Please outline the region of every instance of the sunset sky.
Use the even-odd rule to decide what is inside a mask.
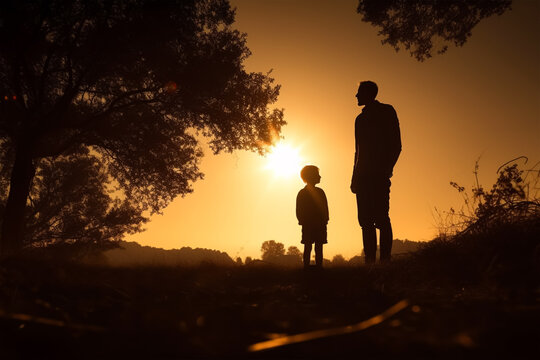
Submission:
[[[446,210],[462,203],[460,196],[448,183],[454,181],[469,188],[474,182],[474,163],[480,158],[480,182],[489,189],[496,178],[496,170],[502,163],[522,155],[530,157],[525,169],[540,161],[540,1],[515,0],[511,11],[483,20],[472,32],[472,36],[462,48],[451,47],[445,55],[438,55],[421,63],[404,51],[396,52],[389,45],[382,45],[376,29],[363,21],[356,12],[357,0],[322,1],[304,0],[237,0],[230,3],[237,8],[236,28],[248,34],[248,46],[253,53],[246,63],[248,71],[266,72],[272,69],[272,77],[283,87],[276,107],[284,109],[287,125],[283,132],[283,146],[297,152],[302,165],[313,164],[320,168],[322,178],[320,186],[325,190],[329,204],[328,244],[324,248],[325,259],[342,253],[347,259],[362,252],[361,231],[356,219],[355,197],[349,190],[354,154],[354,119],[361,110],[354,96],[360,81],[373,80],[379,85],[379,101],[393,105],[400,120],[403,148],[392,178],[390,209],[395,238],[422,241],[431,240],[437,233],[434,209]],[[127,236],[125,240],[162,248],[200,247],[225,251],[232,257],[260,257],[261,242],[273,240],[301,248],[300,229],[295,216],[295,195],[304,185],[293,166],[292,174],[269,165],[269,159],[248,152],[214,155],[206,148],[201,166],[206,178],[194,184],[194,192],[184,198],[178,198],[160,215],[154,215],[143,233]]]

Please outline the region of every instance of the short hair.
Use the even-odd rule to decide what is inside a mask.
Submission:
[[[376,83],[372,81],[363,81],[360,83],[360,87],[365,90],[368,95],[374,99],[375,99],[378,93],[378,87]]]
[[[304,182],[308,183],[308,181],[314,179],[318,174],[319,176],[319,168],[316,166],[312,165],[308,165],[304,167],[303,167],[300,173],[301,178]],[[315,180],[311,181],[314,182]]]

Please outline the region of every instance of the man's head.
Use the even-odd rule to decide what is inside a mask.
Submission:
[[[319,175],[319,171],[318,167],[311,165],[307,165],[302,169],[300,173],[302,180],[306,183],[310,185],[314,185],[320,182],[321,176]]]
[[[375,82],[369,81],[364,81],[360,83],[356,97],[358,101],[358,106],[366,105],[374,101],[377,95],[378,91],[378,87]]]

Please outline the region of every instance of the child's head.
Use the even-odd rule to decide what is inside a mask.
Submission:
[[[303,181],[308,184],[313,185],[314,185],[320,182],[321,176],[319,175],[319,171],[318,167],[311,165],[307,165],[301,170],[300,174]]]

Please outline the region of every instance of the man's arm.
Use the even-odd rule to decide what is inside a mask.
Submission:
[[[359,139],[358,128],[358,116],[355,121],[355,126],[354,130],[355,136],[355,151],[353,167],[353,173],[351,181],[351,187],[350,185],[351,190],[353,193],[357,193],[357,177],[358,167],[357,169],[359,153],[358,152],[358,143]]]
[[[392,106],[390,129],[390,140],[389,157],[388,162],[389,160],[390,169],[392,170],[396,163],[402,150],[401,136],[399,122],[395,109]]]
[[[379,139],[377,146],[378,150],[376,151],[377,157],[376,163],[379,165],[377,167],[383,176],[390,178],[392,176],[393,170],[401,151],[401,138],[398,118],[396,112],[392,106],[386,105],[387,107],[384,112],[382,117],[379,119],[380,123],[380,127],[378,129],[379,134],[377,136]]]

